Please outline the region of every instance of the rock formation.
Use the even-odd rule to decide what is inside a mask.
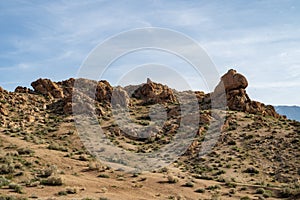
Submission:
[[[102,80],[98,82],[96,89],[96,100],[100,102],[103,102],[110,103],[113,90],[113,88],[109,83],[109,82],[105,80]]]
[[[241,111],[250,113],[255,114],[261,114],[275,117],[279,117],[279,114],[275,110],[273,106],[264,104],[256,101],[252,101],[249,97],[245,90],[248,85],[247,79],[242,75],[236,72],[236,70],[230,69],[226,74],[221,77],[221,81],[216,87],[214,91],[211,96],[214,100],[219,101],[222,99],[226,99],[228,108],[231,110]]]
[[[63,90],[54,82],[53,82],[49,79],[39,79],[36,81],[31,83],[31,85],[34,89],[35,92],[55,98],[62,98],[64,97]]]
[[[39,79],[31,84],[34,90],[33,91],[25,87],[17,87],[14,92],[23,93],[36,93],[46,95],[53,99],[57,99],[63,101],[64,109],[63,107],[64,113],[71,114],[73,105],[84,113],[84,110],[92,110],[94,101],[110,107],[111,103],[123,106],[130,105],[130,97],[140,100],[142,104],[171,103],[177,103],[178,101],[173,90],[168,87],[168,86],[153,82],[148,78],[145,84],[133,86],[128,86],[124,88],[111,86],[108,81],[103,80],[99,81],[95,81],[84,79],[77,79],[76,82],[76,91],[75,91],[77,103],[81,102],[80,104],[75,106],[72,102],[73,98],[75,79],[71,78],[67,80],[59,82],[53,82],[48,79]],[[198,99],[201,109],[210,109],[211,107],[212,100],[217,104],[225,101],[228,109],[256,114],[269,115],[267,116],[279,117],[273,106],[267,105],[256,101],[252,101],[246,93],[246,89],[248,85],[248,81],[243,75],[236,72],[236,70],[230,69],[227,73],[222,76],[220,82],[212,93],[208,94],[201,92],[192,92]],[[85,102],[89,102],[90,104],[89,108],[79,106],[85,104]],[[178,92],[182,94],[189,94],[182,92]],[[0,92],[4,90],[0,87]]]
[[[70,78],[70,79],[64,81],[58,82],[57,81],[57,85],[61,88],[62,88],[64,95],[64,96],[68,96],[72,95],[74,85],[75,81],[75,79],[74,78]]]
[[[129,105],[130,103],[130,98],[125,90],[121,87],[115,87],[112,94],[112,98],[111,101],[112,105],[120,105],[121,107],[125,107]]]
[[[19,93],[32,93],[34,92],[30,89],[26,87],[18,86],[15,90],[14,92]]]
[[[221,77],[221,81],[217,86],[214,91],[215,94],[218,94],[223,92],[225,88],[225,90],[226,92],[234,90],[244,89],[248,86],[248,82],[246,78],[241,74],[237,73],[236,70],[230,69],[228,72]]]
[[[153,82],[148,78],[146,83],[139,87],[132,93],[132,97],[143,100],[143,103],[147,104],[166,103],[173,103],[177,102],[177,100],[173,92],[173,90],[168,87],[168,86]]]

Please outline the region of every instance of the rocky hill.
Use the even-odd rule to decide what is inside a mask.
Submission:
[[[266,199],[300,199],[300,148],[300,123],[286,118],[278,114],[273,107],[250,99],[246,91],[248,84],[246,77],[230,69],[221,79],[215,90],[208,94],[198,91],[189,91],[179,92],[164,85],[147,80],[146,84],[124,87],[112,87],[108,81],[95,81],[83,79],[70,79],[59,82],[54,82],[48,79],[40,79],[32,83],[32,89],[19,86],[13,93],[0,88],[0,199],[161,199]],[[95,130],[100,125],[106,137],[114,145],[128,152],[144,155],[151,154],[171,144],[181,130],[182,123],[187,124],[183,127],[191,132],[196,124],[195,134],[189,139],[190,144],[178,159],[172,160],[170,156],[173,152],[162,154],[163,160],[172,161],[167,167],[156,167],[149,172],[137,171],[129,172],[122,168],[113,168],[96,158],[105,153],[105,147],[96,152],[90,151],[86,144],[95,141],[88,135],[82,136],[76,123],[78,116],[96,119],[96,123],[88,124],[85,129]],[[213,137],[216,140],[211,150],[205,154],[200,154],[207,141],[212,141]],[[124,164],[123,158],[112,158],[111,162]],[[215,138],[210,135],[212,129],[221,132]],[[216,106],[225,102],[225,109]],[[194,96],[198,107],[192,105]],[[192,110],[184,113],[185,107]],[[176,146],[174,153],[181,147]]]

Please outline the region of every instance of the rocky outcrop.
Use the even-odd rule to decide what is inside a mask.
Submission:
[[[114,88],[112,95],[111,101],[112,105],[120,105],[122,107],[127,107],[130,103],[130,99],[128,93],[121,87],[118,87]]]
[[[31,84],[34,89],[34,91],[24,87],[17,87],[15,92],[22,93],[37,93],[49,96],[56,101],[55,99],[61,100],[63,103],[63,109],[64,113],[69,114],[72,112],[72,107],[83,112],[86,110],[93,110],[94,105],[94,100],[102,105],[106,105],[110,108],[111,104],[115,105],[126,106],[130,105],[130,97],[140,100],[141,104],[174,103],[178,103],[176,96],[178,94],[167,86],[153,82],[148,78],[146,83],[138,86],[128,86],[124,88],[119,87],[113,88],[107,80],[95,81],[84,79],[76,79],[71,78],[67,80],[59,82],[53,82],[48,79],[39,79]],[[197,97],[201,109],[211,109],[212,103],[217,104],[220,102],[220,106],[226,99],[226,104],[229,109],[239,111],[276,117],[281,116],[275,112],[274,106],[266,105],[256,101],[252,101],[246,93],[246,89],[248,85],[248,81],[243,75],[236,72],[236,70],[231,69],[221,77],[220,82],[212,93],[208,94],[201,92],[189,92]],[[73,98],[74,84],[76,84],[75,98],[77,100],[77,105],[74,105]],[[85,102],[90,102],[88,108],[84,107]],[[180,92],[181,94],[185,94],[184,92]],[[186,93],[188,99],[188,93]]]
[[[98,82],[96,89],[96,100],[100,102],[110,103],[112,95],[113,89],[113,88],[109,83],[109,82],[105,80],[102,80]]]
[[[166,103],[173,103],[177,102],[177,100],[172,89],[171,90],[168,86],[157,83],[152,82],[150,79],[147,79],[147,83],[146,83],[139,87],[132,93],[132,97],[143,100],[143,103],[147,104]]]
[[[58,82],[57,81],[57,85],[63,90],[63,93],[65,97],[72,95],[74,85],[75,81],[75,79],[73,78],[71,78],[64,81]]]
[[[6,116],[7,116],[9,112],[7,108],[5,106],[1,105],[0,106],[0,114]]]
[[[19,93],[32,93],[34,92],[30,89],[26,87],[18,86],[17,89],[16,87],[14,92]]]
[[[64,98],[63,90],[54,82],[53,82],[49,79],[39,79],[36,81],[31,83],[31,85],[34,89],[35,92],[41,94],[49,96],[55,98]]]
[[[248,86],[248,82],[246,78],[241,74],[237,73],[236,70],[230,69],[228,72],[221,77],[221,81],[217,86],[214,91],[215,94],[219,94],[223,92],[225,90],[226,92],[234,90],[244,89]]]
[[[264,104],[256,101],[252,101],[249,97],[245,90],[248,85],[247,79],[242,75],[236,72],[236,70],[230,69],[226,74],[222,76],[220,82],[215,89],[211,96],[217,102],[223,99],[227,100],[227,105],[230,110],[242,111],[254,114],[261,114],[276,117],[280,116],[275,110],[273,106]]]
[[[63,110],[65,114],[72,114],[72,105],[78,111],[82,111],[82,114],[88,110],[92,110],[92,103],[88,105],[88,108],[82,105],[86,104],[83,102],[92,102],[95,100],[102,103],[109,104],[112,96],[113,88],[107,81],[103,80],[98,82],[96,81],[81,78],[79,79],[70,78],[70,79],[64,81],[58,82],[53,82],[48,79],[39,79],[31,84],[34,90],[32,92],[45,95],[63,102]],[[26,88],[21,87],[17,87],[15,91],[17,92],[26,93],[31,91]],[[74,86],[76,80],[76,90],[75,94],[78,95],[75,97],[77,101],[75,103],[72,103],[74,99],[73,98]]]

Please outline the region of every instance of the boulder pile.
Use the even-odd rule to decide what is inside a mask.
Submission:
[[[142,99],[144,104],[148,104],[165,103],[173,103],[177,102],[176,96],[174,94],[173,90],[168,87],[168,86],[153,82],[148,78],[146,83],[139,87],[133,92],[132,97],[139,99]]]
[[[227,73],[222,76],[220,81],[211,95],[213,99],[214,97],[218,102],[218,99],[226,99],[228,108],[231,110],[241,111],[254,114],[259,114],[276,117],[279,117],[279,114],[275,110],[273,106],[264,104],[256,101],[251,100],[246,92],[246,89],[248,85],[248,82],[245,76],[236,72],[236,70],[230,69]]]

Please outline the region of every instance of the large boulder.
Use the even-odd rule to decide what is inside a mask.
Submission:
[[[220,81],[211,95],[215,102],[221,102],[224,98],[227,102],[227,107],[231,110],[246,112],[254,114],[259,114],[276,117],[280,116],[275,110],[273,106],[264,104],[256,101],[252,101],[249,97],[245,90],[248,85],[248,81],[243,75],[236,72],[236,70],[230,69],[226,74],[222,76]]]
[[[112,105],[120,105],[122,107],[127,107],[130,103],[130,98],[127,92],[123,88],[119,87],[115,87],[113,90],[111,101]]]
[[[65,114],[72,114],[73,111],[76,114],[90,114],[96,111],[95,102],[107,104],[109,105],[112,97],[113,88],[108,81],[103,80],[98,82],[96,81],[81,78],[76,80],[75,84],[75,79],[71,79],[57,83],[63,90],[65,97],[63,100],[64,105],[63,110]],[[75,88],[73,87],[76,83]]]
[[[34,92],[30,89],[26,87],[25,87],[20,86],[16,87],[14,92],[19,93],[32,93]]]
[[[174,94],[173,90],[168,87],[168,86],[157,83],[152,82],[150,79],[147,79],[147,83],[146,83],[139,87],[132,93],[132,97],[139,99],[142,99],[145,104],[167,103],[173,103],[177,102],[177,99]]]
[[[9,112],[8,109],[4,106],[0,104],[0,114],[6,116],[10,113]]]
[[[64,98],[63,90],[54,82],[53,82],[49,79],[39,79],[36,81],[31,83],[31,85],[36,93],[37,93],[49,96],[55,98]]]
[[[97,101],[106,103],[110,103],[112,95],[113,89],[113,88],[108,81],[104,80],[102,80],[98,82],[96,89],[96,99]]]
[[[236,70],[230,69],[228,72],[221,77],[221,81],[220,82],[217,86],[214,91],[215,94],[219,94],[223,92],[224,90],[227,92],[233,90],[245,89],[248,85],[248,83],[247,79],[243,75],[236,72]]]
[[[62,88],[64,96],[67,96],[65,97],[72,95],[74,85],[75,81],[75,79],[73,78],[71,78],[64,81],[58,82],[57,81],[57,85],[61,88]]]

